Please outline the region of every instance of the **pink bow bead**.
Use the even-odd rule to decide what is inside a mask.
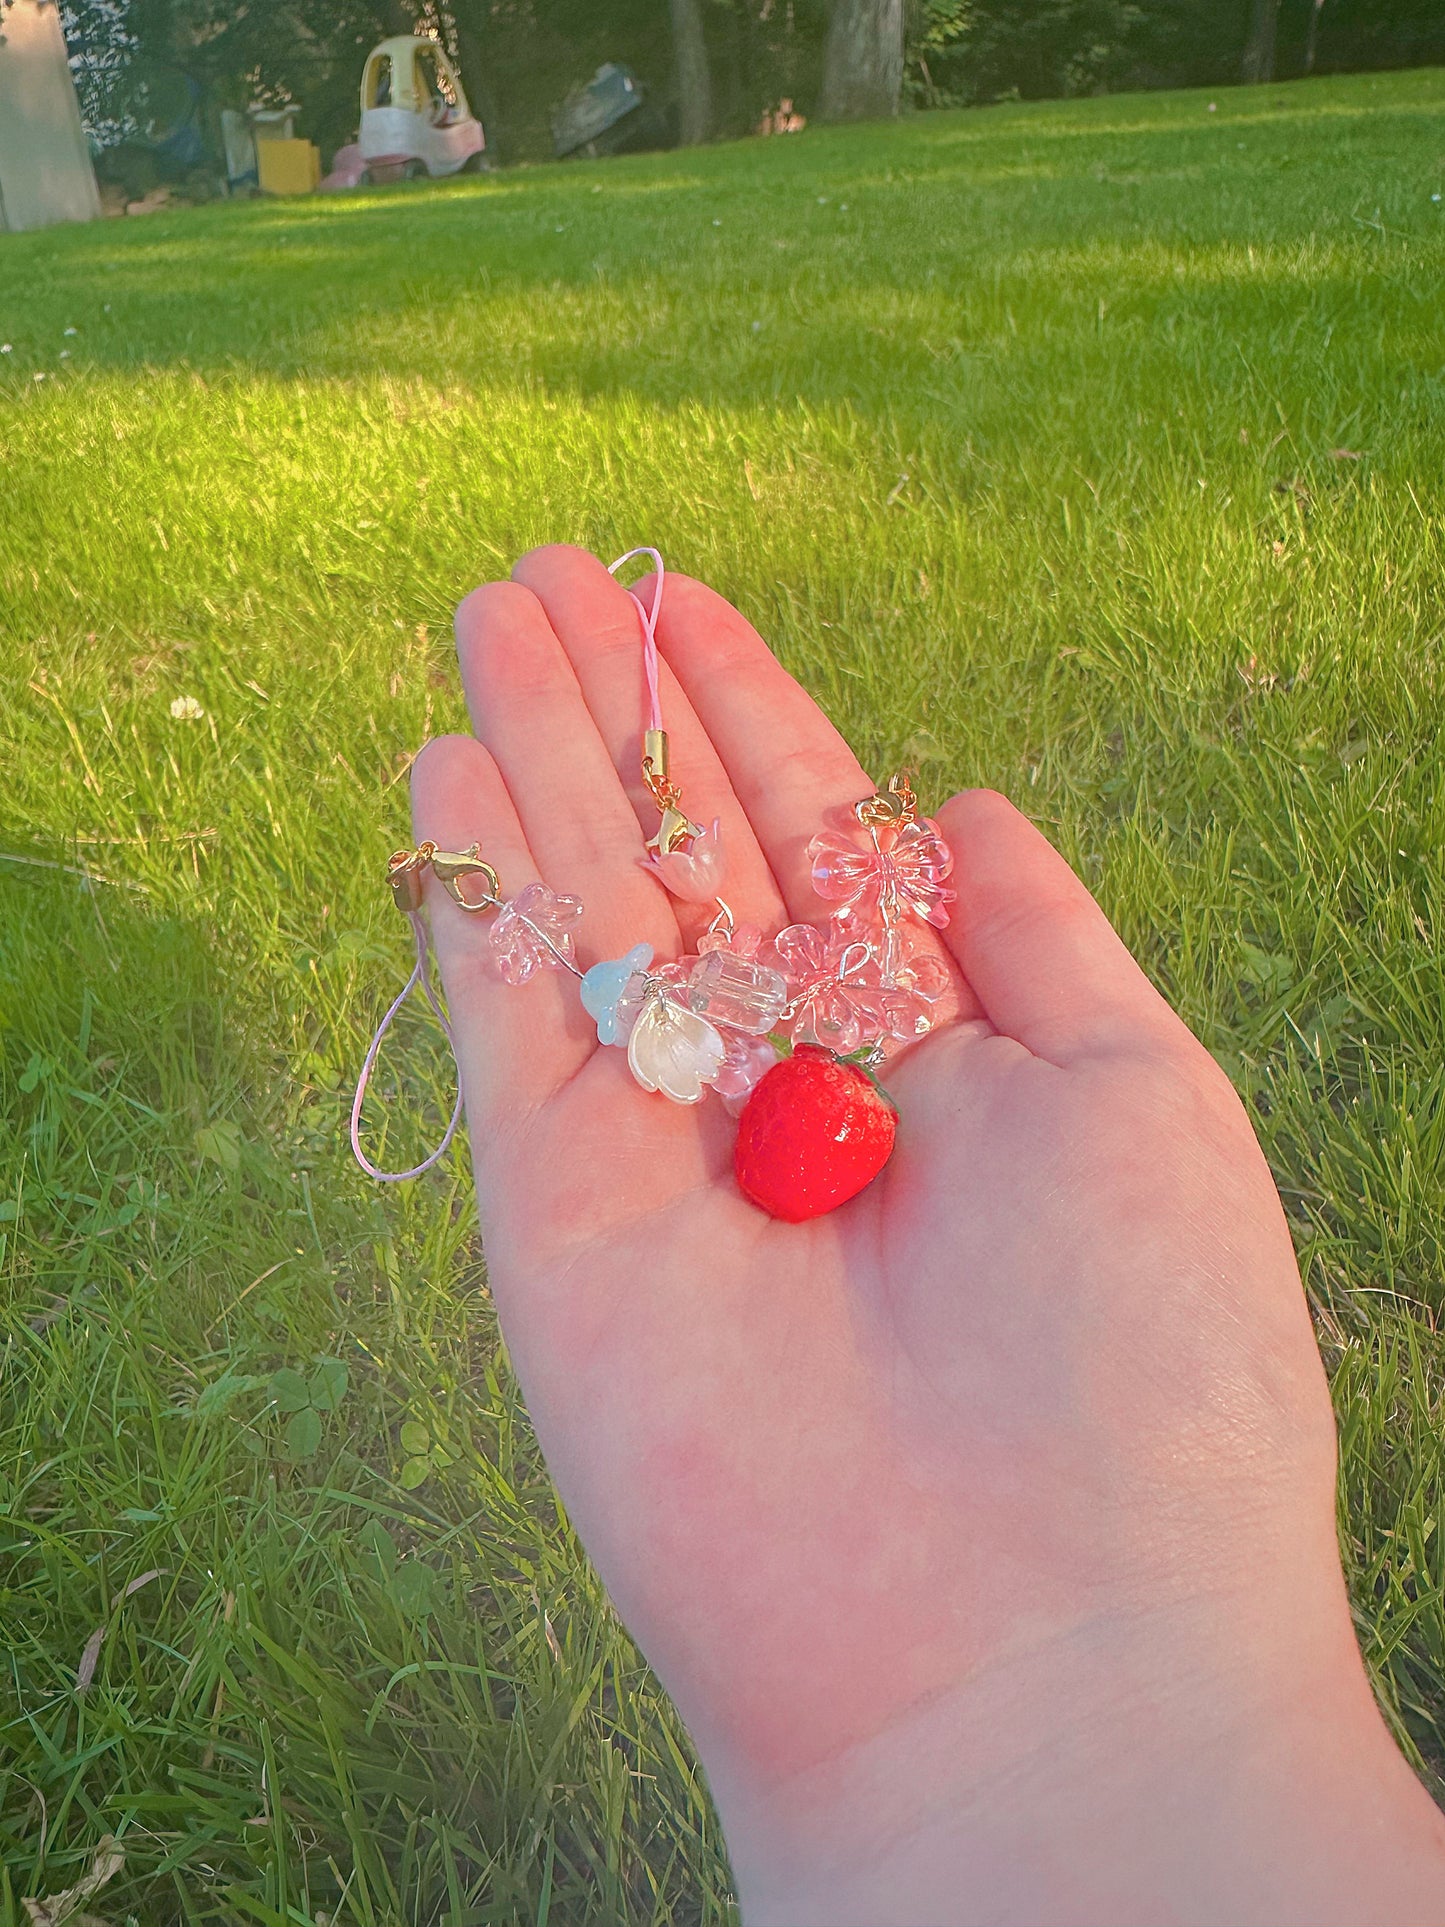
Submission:
[[[569,960],[573,955],[573,936],[568,926],[584,913],[580,898],[555,893],[542,883],[531,883],[501,908],[489,931],[492,967],[503,982],[510,984],[525,984],[540,967],[563,969],[565,965],[548,945],[547,939]]]
[[[720,819],[715,818],[710,826],[690,841],[688,848],[661,855],[654,851],[638,861],[642,867],[655,877],[669,892],[683,901],[705,903],[713,901],[722,889],[726,873],[726,860],[721,841]]]
[[[773,948],[788,989],[793,1040],[817,1043],[845,1055],[880,1034],[867,1000],[867,978],[878,987],[877,969],[866,927],[858,917],[845,913],[821,927],[802,923],[788,926],[774,938]]]
[[[926,953],[908,957],[897,970],[890,985],[868,973],[868,980],[858,984],[852,993],[856,1004],[876,1028],[878,1035],[900,1043],[926,1035],[936,1021],[933,1007],[949,986],[949,972],[940,958]]]
[[[814,886],[821,897],[861,911],[876,911],[888,922],[902,912],[911,913],[942,929],[950,921],[947,906],[957,894],[942,885],[952,868],[952,855],[936,825],[927,818],[908,823],[819,832],[807,846]]]

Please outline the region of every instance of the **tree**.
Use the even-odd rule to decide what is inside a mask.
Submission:
[[[709,65],[700,0],[670,0],[679,110],[679,141],[684,146],[700,144],[708,139],[712,130],[712,109]]]
[[[824,66],[819,111],[823,119],[838,121],[893,116],[899,111],[904,51],[904,0],[834,0],[824,51]]]
[[[1013,98],[1029,99],[1092,94],[1132,83],[1149,37],[1162,37],[1173,24],[1163,0],[1145,9],[1134,0],[912,0],[906,86],[922,106],[955,105]],[[1227,65],[1233,70],[1238,60],[1237,26]],[[1167,74],[1168,57],[1155,65]],[[1175,0],[1193,8],[1196,0]]]
[[[1277,30],[1280,0],[1253,0],[1250,28],[1242,63],[1242,78],[1247,83],[1262,83],[1271,81],[1274,77]]]

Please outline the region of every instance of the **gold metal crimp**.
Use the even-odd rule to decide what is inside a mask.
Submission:
[[[424,842],[415,850],[404,849],[394,852],[388,861],[387,876],[397,908],[404,916],[420,911],[423,901],[422,872],[435,853],[435,844]]]
[[[650,784],[654,776],[665,782],[669,774],[669,744],[667,732],[660,728],[649,728],[644,731],[643,762],[644,777]]]
[[[644,735],[644,752],[641,764],[642,779],[660,812],[678,811],[681,799],[680,792],[669,776],[669,753],[667,733],[660,729],[647,729]]]

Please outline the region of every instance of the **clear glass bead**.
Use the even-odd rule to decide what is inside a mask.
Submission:
[[[787,1001],[787,987],[780,972],[722,949],[707,952],[699,958],[688,980],[688,1000],[694,1010],[712,1022],[753,1034],[764,1034],[775,1026]]]

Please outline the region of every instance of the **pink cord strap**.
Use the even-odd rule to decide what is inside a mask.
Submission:
[[[626,563],[640,557],[648,557],[654,565],[656,580],[651,609],[645,608],[641,600],[631,589],[627,590],[642,615],[644,662],[649,698],[649,728],[656,730],[662,729],[662,721],[658,680],[659,676],[658,653],[655,632],[656,620],[661,607],[665,572],[662,555],[653,547],[639,547],[628,551],[609,566],[609,573],[615,576]]]
[[[451,1145],[463,1116],[463,1098],[460,1091],[446,1132],[435,1150],[422,1162],[408,1170],[389,1172],[379,1169],[367,1156],[361,1145],[361,1116],[363,1101],[384,1037],[405,1001],[419,983],[455,1055],[455,1044],[449,1021],[437,997],[430,976],[427,930],[419,910],[406,913],[415,933],[416,960],[408,980],[383,1017],[370,1044],[359,1077],[351,1114],[350,1135],[353,1152],[362,1169],[372,1178],[385,1183],[405,1181],[421,1175],[437,1163]]]

